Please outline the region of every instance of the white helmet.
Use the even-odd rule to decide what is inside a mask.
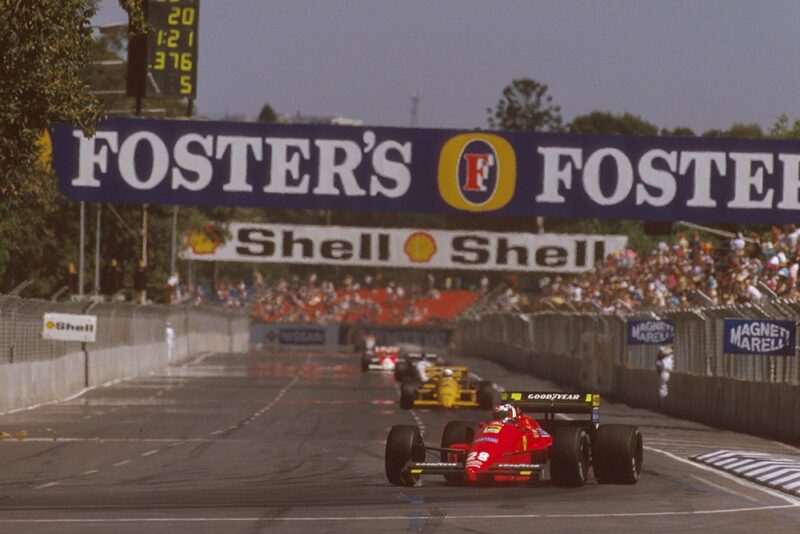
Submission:
[[[447,368],[445,368],[442,373],[443,376],[446,377],[452,377],[454,373],[453,372],[451,369]]]
[[[499,404],[494,407],[492,411],[492,419],[498,421],[502,421],[513,420],[517,418],[519,414],[517,408],[511,404],[506,403],[504,404]]]

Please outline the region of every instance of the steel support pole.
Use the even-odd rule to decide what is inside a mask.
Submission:
[[[102,204],[97,204],[96,223],[95,248],[94,282],[94,295],[100,295],[100,256],[101,234],[101,226]]]
[[[84,260],[85,238],[85,201],[80,201],[80,228],[79,237],[78,282],[78,295],[83,297],[84,291]]]

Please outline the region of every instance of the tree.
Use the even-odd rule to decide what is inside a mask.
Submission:
[[[264,104],[259,114],[258,118],[258,122],[271,123],[276,122],[278,117],[272,107],[268,104]]]
[[[768,132],[769,137],[784,139],[795,139],[800,138],[800,120],[795,120],[790,126],[788,116],[785,114],[781,114],[776,120],[776,121],[770,128]]]
[[[658,128],[653,124],[636,115],[630,113],[616,114],[609,112],[599,111],[595,110],[588,114],[576,116],[568,126],[569,133],[613,134],[630,135],[658,135]]]
[[[671,130],[665,128],[661,128],[660,135],[664,136],[685,137],[692,137],[696,136],[695,132],[691,128],[685,127],[676,127]]]
[[[734,123],[729,130],[712,129],[703,133],[703,137],[727,137],[750,138],[764,138],[764,133],[760,125],[756,123],[747,124],[741,123]]]
[[[96,10],[96,2],[92,0],[0,0],[0,49],[2,53],[0,64],[0,278],[6,287],[22,281],[20,277],[29,275],[37,261],[45,259],[50,239],[57,244],[64,226],[47,227],[48,219],[58,208],[58,195],[52,171],[39,161],[43,145],[37,142],[54,122],[68,122],[92,132],[94,125],[105,115],[102,106],[86,89],[80,74],[90,60],[93,43],[90,21]],[[120,2],[132,15],[132,20],[141,26],[143,21],[141,0],[129,0]]]
[[[501,97],[494,108],[487,108],[489,126],[494,129],[518,131],[551,131],[555,132],[563,130],[560,107],[552,104],[552,96],[548,94],[548,86],[530,78],[514,79],[503,91]]]

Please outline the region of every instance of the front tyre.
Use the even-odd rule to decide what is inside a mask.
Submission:
[[[403,409],[409,409],[413,408],[418,388],[418,382],[407,380],[400,383],[400,407]]]
[[[583,486],[586,482],[591,461],[591,448],[589,438],[585,430],[579,427],[565,427],[558,430],[554,435],[550,453],[551,463],[551,474],[553,481],[557,486],[568,487],[576,487]]]
[[[634,484],[638,481],[642,469],[643,457],[643,442],[641,434],[636,426],[616,424],[599,425],[595,438],[592,451],[594,475],[599,483]]]
[[[463,421],[452,421],[447,423],[442,435],[441,448],[447,448],[454,444],[459,443],[470,444],[477,433],[476,425]],[[465,478],[464,474],[459,473],[457,474],[443,474],[444,478],[449,482],[459,483],[464,482]],[[451,460],[448,456],[448,452],[441,451],[441,462],[450,462]]]
[[[391,429],[387,438],[385,453],[385,472],[390,483],[394,485],[415,486],[419,480],[419,475],[412,475],[402,471],[410,461],[420,462],[425,460],[425,449],[421,434],[417,427],[409,425],[395,425]]]

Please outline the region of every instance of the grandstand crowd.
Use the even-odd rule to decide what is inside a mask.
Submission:
[[[684,307],[754,303],[764,299],[783,298],[794,301],[798,298],[798,271],[800,267],[800,229],[793,225],[782,228],[775,228],[762,234],[754,233],[747,237],[740,233],[722,245],[709,240],[702,240],[697,232],[688,237],[683,232],[672,246],[663,241],[647,255],[641,255],[629,249],[610,255],[590,272],[568,278],[559,276],[543,279],[539,294],[529,299],[517,294],[510,287],[498,295],[485,307],[490,310],[517,310],[521,311],[558,310],[622,312],[640,308]]]
[[[269,322],[310,323],[326,324],[337,323],[418,324],[448,321],[475,304],[483,311],[532,311],[555,310],[622,312],[633,310],[751,303],[766,299],[784,298],[793,301],[798,300],[798,272],[800,268],[800,228],[790,225],[760,234],[754,233],[746,237],[740,233],[728,240],[715,241],[701,239],[699,233],[680,234],[673,244],[662,241],[646,255],[627,249],[608,256],[589,272],[570,276],[552,275],[540,279],[538,291],[530,297],[517,290],[515,277],[509,275],[501,286],[490,292],[488,277],[483,276],[479,284],[462,290],[460,279],[455,283],[449,279],[438,288],[430,274],[427,284],[384,282],[379,275],[365,275],[359,281],[347,274],[338,285],[312,274],[303,280],[296,276],[267,283],[258,274],[249,287],[243,280],[236,284],[223,282],[214,289],[183,284],[174,276],[167,284],[168,300],[174,304],[213,305],[230,308],[248,308],[253,318]]]

